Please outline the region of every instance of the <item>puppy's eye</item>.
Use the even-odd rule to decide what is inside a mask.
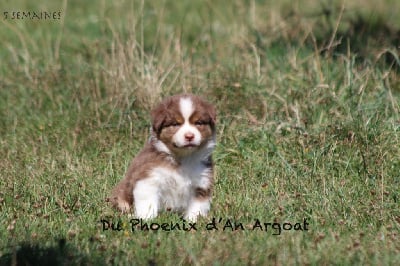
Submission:
[[[205,125],[208,123],[205,121],[201,120],[197,120],[195,123],[195,125],[200,126]]]
[[[180,126],[180,123],[175,121],[176,122],[171,122],[166,125],[166,127],[175,127]]]

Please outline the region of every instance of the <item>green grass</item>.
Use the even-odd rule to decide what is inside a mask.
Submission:
[[[0,264],[64,264],[181,265],[284,265],[289,264],[336,265],[392,265],[399,261],[400,197],[400,78],[398,1],[387,0],[377,4],[372,1],[348,1],[343,11],[339,1],[314,2],[268,1],[100,1],[96,3],[73,1],[33,3],[21,0],[1,2],[0,58]],[[198,222],[196,231],[130,231],[130,218],[113,210],[105,200],[113,187],[123,176],[131,159],[141,148],[148,137],[149,109],[164,96],[183,91],[201,94],[215,104],[218,110],[218,145],[215,153],[216,179],[212,210],[208,217]],[[62,11],[61,20],[5,19],[4,11]],[[308,230],[283,231],[278,235],[277,225],[303,223],[304,219],[309,223]],[[124,223],[122,231],[103,230],[101,219]],[[154,223],[183,223],[176,214],[161,214]],[[252,230],[257,218],[262,223],[271,223],[267,230]],[[217,230],[206,230],[213,218],[221,219]],[[229,227],[223,228],[227,221],[244,228],[232,231]]]

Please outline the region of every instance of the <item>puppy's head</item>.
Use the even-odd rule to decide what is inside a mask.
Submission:
[[[158,142],[158,149],[178,156],[185,156],[203,148],[212,142],[214,142],[215,134],[216,112],[213,106],[199,97],[189,94],[176,95],[166,99],[162,102],[151,112],[152,120],[152,133]]]

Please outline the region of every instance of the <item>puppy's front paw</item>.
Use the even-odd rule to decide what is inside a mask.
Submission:
[[[135,216],[140,219],[147,220],[148,220],[152,219],[156,217],[158,213],[158,209],[156,205],[148,202],[142,202],[140,203],[136,203],[135,206]]]
[[[142,219],[147,220],[152,219],[156,217],[158,213],[159,204],[158,193],[158,189],[151,182],[141,181],[137,183],[136,187],[133,192],[135,208],[135,213],[136,217]]]
[[[198,216],[206,216],[210,208],[210,204],[209,200],[200,200],[194,199],[190,204],[185,215],[185,219],[195,222],[197,220]]]

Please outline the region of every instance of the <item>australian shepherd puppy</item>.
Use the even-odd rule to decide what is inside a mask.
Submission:
[[[111,199],[112,204],[123,212],[129,212],[134,204],[135,217],[145,219],[151,219],[157,216],[161,210],[172,210],[184,214],[185,219],[195,221],[199,215],[204,217],[210,209],[211,196],[213,184],[213,164],[211,155],[216,143],[216,112],[213,106],[199,97],[191,94],[182,94],[167,98],[151,111],[152,125],[150,138],[142,150],[132,161],[123,180],[114,188]]]

